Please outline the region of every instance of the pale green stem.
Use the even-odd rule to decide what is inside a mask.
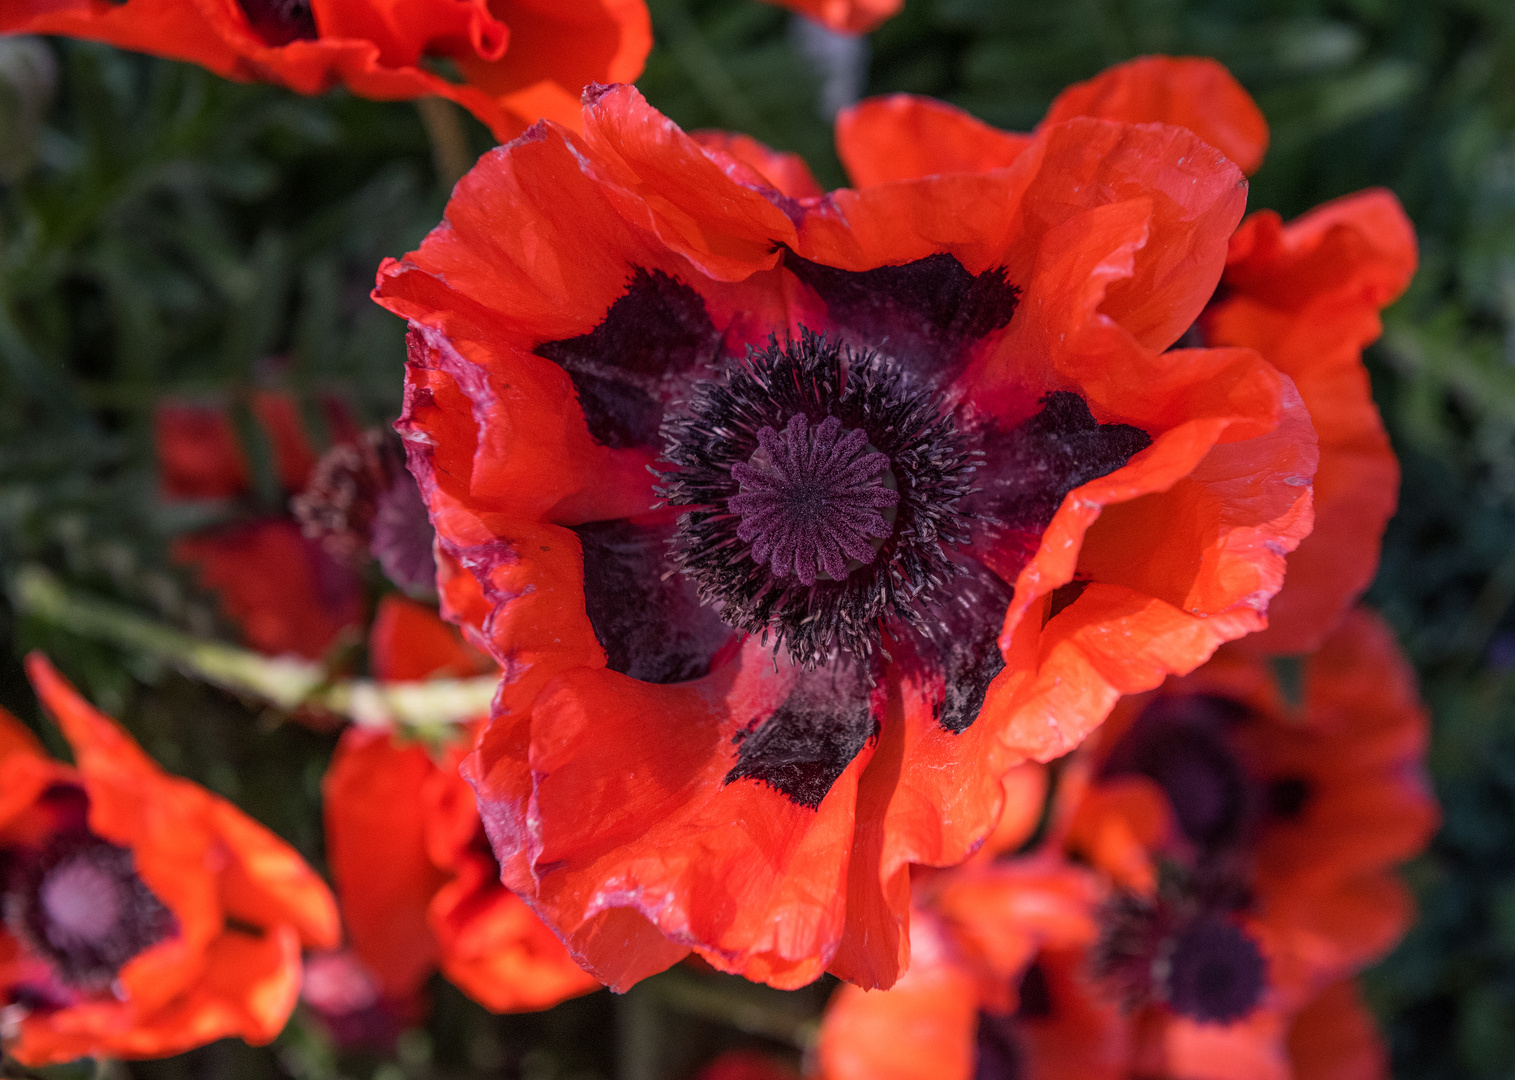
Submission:
[[[331,680],[322,664],[290,656],[273,657],[221,643],[202,641],[116,604],[71,590],[48,571],[35,565],[22,568],[12,579],[10,592],[17,610],[73,632],[169,662],[187,675],[230,691],[262,699],[286,711],[311,708],[341,715],[365,726],[427,726],[463,722],[486,714],[498,683],[498,677],[382,683],[367,679]]]

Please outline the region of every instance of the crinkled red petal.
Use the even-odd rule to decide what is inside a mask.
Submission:
[[[715,130],[703,130],[689,133],[692,138],[714,156],[738,182],[754,186],[766,186],[789,198],[795,199],[816,198],[824,194],[803,158],[798,153],[775,151],[747,134]]]
[[[1222,292],[1202,317],[1201,328],[1210,344],[1251,346],[1296,382],[1320,438],[1321,461],[1315,484],[1316,526],[1289,559],[1286,585],[1269,607],[1269,627],[1251,640],[1250,646],[1277,653],[1307,652],[1316,648],[1375,575],[1382,532],[1397,503],[1398,465],[1373,399],[1360,352],[1382,332],[1378,312],[1406,288],[1417,263],[1414,231],[1394,195],[1380,189],[1327,203],[1286,226],[1270,211],[1249,217],[1234,237]]]
[[[1269,137],[1267,122],[1251,97],[1222,65],[1209,58],[1146,56],[1116,65],[1090,80],[1067,88],[1054,101],[1042,123],[1049,126],[1080,115],[1137,124],[1157,122],[1187,128],[1231,159],[1249,176],[1261,165]]]
[[[836,149],[853,187],[864,188],[890,182],[957,172],[980,172],[1009,166],[1033,141],[1032,136],[1002,131],[980,121],[962,109],[934,99],[905,93],[867,99],[841,111],[836,120]]]

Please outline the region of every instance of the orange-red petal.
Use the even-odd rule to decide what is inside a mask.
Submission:
[[[1287,225],[1269,211],[1251,216],[1233,238],[1222,292],[1200,321],[1209,343],[1253,347],[1296,382],[1320,438],[1321,460],[1315,486],[1316,528],[1289,557],[1288,581],[1269,608],[1269,627],[1249,644],[1281,654],[1315,649],[1375,575],[1382,532],[1397,503],[1398,465],[1373,399],[1361,353],[1382,332],[1378,313],[1407,287],[1417,263],[1415,232],[1394,195],[1377,189],[1329,202]]]
[[[1261,165],[1269,137],[1266,121],[1252,98],[1220,63],[1208,58],[1147,56],[1116,65],[1090,80],[1068,87],[1055,99],[1042,123],[1050,125],[1081,115],[1138,124],[1154,122],[1186,127],[1230,158],[1249,176]]]

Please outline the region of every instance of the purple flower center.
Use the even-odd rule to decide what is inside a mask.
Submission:
[[[813,585],[821,574],[839,582],[857,567],[871,563],[893,526],[899,500],[898,485],[886,455],[870,446],[862,429],[845,430],[837,417],[829,416],[811,428],[804,413],[795,413],[782,432],[766,426],[757,433],[759,447],[747,461],[732,468],[740,492],[729,500],[728,507],[742,518],[736,533],[741,540],[751,543],[753,560],[768,564],[777,578],[797,578],[805,585]]]
[[[1202,1022],[1230,1023],[1244,1018],[1256,1008],[1266,984],[1266,962],[1255,942],[1231,921],[1215,915],[1199,917],[1176,937],[1168,963],[1166,995],[1169,1006],[1176,1012]]]
[[[92,992],[108,986],[125,962],[178,931],[175,916],[137,875],[131,851],[108,842],[82,829],[57,834],[42,850],[10,853],[14,861],[4,897],[5,920],[11,931],[54,967],[60,980],[73,988]]]

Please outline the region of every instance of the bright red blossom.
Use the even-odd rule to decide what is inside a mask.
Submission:
[[[1364,1080],[1387,1076],[1385,1049],[1349,978],[1391,946],[1410,921],[1408,897],[1391,868],[1423,845],[1436,821],[1423,773],[1426,722],[1409,669],[1380,622],[1360,611],[1350,616],[1305,668],[1302,703],[1286,702],[1266,663],[1230,645],[1195,674],[1126,700],[1065,770],[1048,835],[1039,853],[916,874],[912,967],[891,990],[879,994],[842,986],[826,1009],[817,1049],[820,1080],[1061,1080],[1117,1080],[1158,1076],[1182,1080]],[[1086,869],[1057,862],[1064,842]],[[1004,823],[1011,836],[1023,832],[1027,817]]]
[[[1360,352],[1382,332],[1378,313],[1406,289],[1418,262],[1413,228],[1394,195],[1380,189],[1338,199],[1287,225],[1269,210],[1250,216],[1234,234],[1222,283],[1183,343],[1252,347],[1295,382],[1320,439],[1320,466],[1315,479],[1315,529],[1289,559],[1288,583],[1268,607],[1269,628],[1249,639],[1251,646],[1279,653],[1306,652],[1316,647],[1373,578],[1384,528],[1396,505],[1399,468],[1374,402]],[[1267,123],[1245,90],[1215,60],[1146,56],[1115,67],[1058,95],[1041,127],[1083,116],[1130,122],[1158,122],[1187,127],[1250,173],[1260,167],[1268,139]],[[864,101],[838,116],[838,151],[852,181],[860,187],[933,174],[979,172],[1007,166],[1033,141],[1031,136],[997,130],[944,103],[903,94]]]
[[[102,41],[124,48],[196,63],[228,79],[275,82],[301,93],[316,95],[340,84],[360,95],[385,101],[434,95],[450,99],[470,110],[501,140],[514,136],[539,116],[576,124],[578,94],[591,81],[629,81],[640,75],[651,41],[649,18],[643,0],[125,0],[9,0],[0,11],[0,33],[56,34]],[[461,78],[456,82],[433,72],[434,62],[449,61]]]
[[[582,137],[548,123],[486,158],[460,185],[441,225],[417,252],[382,267],[375,297],[413,325],[403,431],[437,530],[443,610],[466,624],[506,671],[494,714],[467,766],[504,876],[594,973],[621,988],[695,950],[716,967],[790,987],[830,970],[864,985],[889,985],[907,961],[908,866],[960,862],[992,828],[1012,765],[1065,753],[1119,697],[1196,666],[1221,642],[1259,628],[1289,551],[1308,530],[1315,440],[1291,384],[1248,349],[1166,351],[1194,320],[1217,282],[1245,194],[1237,168],[1183,129],[1082,119],[1046,126],[1007,168],[810,196],[763,151],[686,136],[626,87],[588,94]],[[858,567],[801,588],[757,555],[763,534],[781,547],[813,527],[828,529]],[[831,518],[810,519],[796,472],[770,472],[759,428],[785,429],[802,412],[791,451],[818,454]],[[889,460],[881,472],[823,463],[828,415]],[[763,518],[736,497],[744,463],[775,478]],[[887,537],[840,507],[889,509]]]
[[[413,996],[436,968],[472,998],[497,1011],[541,1009],[600,985],[573,962],[563,947],[526,905],[500,884],[498,866],[488,846],[471,791],[456,769],[474,730],[471,725],[441,749],[388,732],[351,727],[343,735],[323,785],[328,852],[352,949],[376,978],[386,1000],[405,1001]],[[370,642],[370,662],[376,676],[387,681],[475,675],[488,660],[459,641],[457,633],[420,604],[390,596],[380,605]]]
[[[298,996],[301,946],[331,948],[339,936],[336,908],[328,890],[292,849],[223,799],[161,771],[115,723],[88,705],[38,653],[26,665],[36,690],[72,745],[77,769],[48,759],[24,728],[9,715],[0,715],[0,845],[11,868],[0,940],[0,994],[7,1005],[6,1052],[32,1066],[89,1056],[164,1057],[232,1034],[259,1044],[271,1040],[283,1026]]]
[[[1197,673],[1121,703],[1084,755],[1076,773],[1089,777],[1087,790],[1075,781],[1064,795],[1071,847],[1109,875],[1133,897],[1107,912],[1101,961],[1113,979],[1132,975],[1146,954],[1130,944],[1151,929],[1155,948],[1165,919],[1230,920],[1255,942],[1266,961],[1266,987],[1254,1007],[1232,1024],[1219,1024],[1153,1003],[1136,985],[1132,1059],[1138,1071],[1205,1080],[1259,1080],[1288,1077],[1291,1038],[1305,1055],[1366,1053],[1358,1022],[1330,987],[1383,955],[1412,921],[1412,901],[1393,868],[1425,845],[1438,817],[1423,770],[1428,721],[1417,697],[1412,673],[1384,624],[1363,610],[1352,613],[1305,665],[1302,702],[1287,702],[1269,665],[1249,650],[1229,646]],[[1327,1018],[1301,1016],[1323,994]],[[1158,864],[1181,868],[1176,877],[1159,875]]]

